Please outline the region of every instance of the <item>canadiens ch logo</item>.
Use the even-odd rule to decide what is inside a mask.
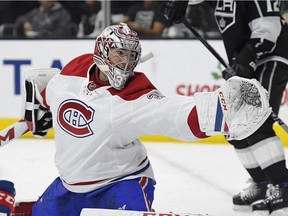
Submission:
[[[86,104],[81,101],[77,100],[69,99],[61,103],[58,109],[58,116],[57,120],[60,127],[66,132],[72,135],[73,136],[80,138],[85,137],[92,135],[93,135],[93,131],[91,129],[89,125],[92,122],[94,114],[94,110]]]
[[[149,99],[154,99],[152,98],[157,99],[158,99],[158,100],[163,98],[166,96],[163,96],[160,92],[156,91],[153,91],[147,95],[148,100]]]

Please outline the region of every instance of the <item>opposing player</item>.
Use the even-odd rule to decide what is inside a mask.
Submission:
[[[35,78],[32,72],[26,79],[26,99],[24,117],[29,123],[31,131],[36,134],[45,133],[52,121],[48,116],[52,113],[56,147],[55,162],[59,175],[42,195],[33,207],[33,216],[61,216],[65,215],[78,216],[83,208],[97,208],[144,211],[151,211],[154,197],[155,177],[144,146],[137,138],[145,134],[161,134],[186,141],[191,141],[204,138],[217,133],[226,134],[232,139],[241,139],[247,137],[261,125],[271,113],[266,92],[257,81],[234,77],[228,80],[225,85],[214,92],[206,93],[197,93],[194,97],[176,96],[165,96],[161,94],[143,73],[134,71],[140,59],[142,51],[138,35],[125,24],[120,24],[107,27],[96,40],[94,53],[86,54],[77,57],[68,63],[61,72],[52,77],[44,90],[43,80]]]
[[[288,78],[288,29],[287,24],[282,18],[279,12],[280,2],[276,0],[258,1],[230,1],[218,0],[216,1],[204,1],[213,7],[217,24],[222,34],[225,47],[231,68],[226,69],[223,73],[224,78],[227,79],[233,75],[248,78],[256,78],[269,92],[269,98],[273,111],[278,114],[284,89],[285,89]],[[266,122],[252,135],[246,139],[238,141],[234,140],[230,142],[234,147],[240,160],[254,181],[249,187],[233,197],[234,209],[242,211],[251,210],[251,205],[257,201],[265,199],[261,204],[253,205],[253,211],[269,211],[270,213],[288,215],[288,172],[282,143],[273,130],[273,122],[272,118],[268,118]],[[180,22],[185,15],[188,1],[165,1],[162,6],[167,18],[175,22]],[[272,183],[275,187],[269,187],[270,196],[266,197],[266,192],[268,183]]]

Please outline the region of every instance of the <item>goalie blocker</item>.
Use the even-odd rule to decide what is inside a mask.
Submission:
[[[30,131],[36,136],[41,137],[45,136],[48,130],[52,128],[52,115],[49,109],[45,107],[41,93],[46,87],[51,78],[56,74],[60,72],[60,70],[56,68],[45,68],[41,69],[36,69],[25,72],[25,80],[23,97],[22,104],[22,117],[26,122]]]
[[[264,123],[271,113],[272,110],[269,106],[268,97],[268,93],[260,84],[257,80],[253,79],[251,80],[235,76],[227,80],[225,84],[214,92],[203,92],[195,93],[194,96],[199,122],[200,130],[206,133],[206,135],[211,136],[219,134],[223,134],[227,135],[228,140],[241,140],[249,136],[253,133]]]

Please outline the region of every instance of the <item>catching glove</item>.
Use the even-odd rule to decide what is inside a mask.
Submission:
[[[15,190],[14,185],[12,182],[4,180],[0,180],[0,215],[10,216],[14,210],[15,197],[16,193]]]
[[[260,84],[256,79],[247,79],[236,76],[231,78],[222,86],[214,92],[198,92],[194,94],[194,98],[197,111],[200,129],[201,131],[206,133],[206,135],[211,136],[218,134],[222,134],[229,135],[227,140],[241,140],[249,136],[257,130],[266,120],[271,115],[271,110],[268,99],[268,93]]]
[[[164,15],[168,21],[176,23],[181,23],[183,18],[185,17],[188,1],[170,0],[168,1],[163,1],[161,5],[161,10]]]
[[[256,68],[257,55],[254,47],[251,43],[247,43],[238,55],[237,55],[232,59],[233,61],[232,66],[225,69],[222,73],[223,78],[226,80],[233,76],[237,76],[250,79],[253,77],[253,73],[255,72]]]

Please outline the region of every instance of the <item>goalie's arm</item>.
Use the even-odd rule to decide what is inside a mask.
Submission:
[[[233,77],[226,82],[221,88],[214,92],[201,92],[194,94],[194,98],[192,97],[175,95],[171,96],[164,96],[156,89],[139,98],[127,108],[131,110],[130,114],[123,117],[122,113],[119,113],[120,117],[115,114],[115,120],[112,120],[114,128],[118,128],[117,133],[124,134],[127,139],[132,140],[142,135],[151,135],[160,134],[184,141],[194,141],[218,134],[229,135],[228,139],[244,139],[261,126],[271,113],[266,92],[256,80],[251,80],[238,77]],[[120,107],[127,106],[125,101]],[[125,125],[127,126],[117,127],[120,125]]]

